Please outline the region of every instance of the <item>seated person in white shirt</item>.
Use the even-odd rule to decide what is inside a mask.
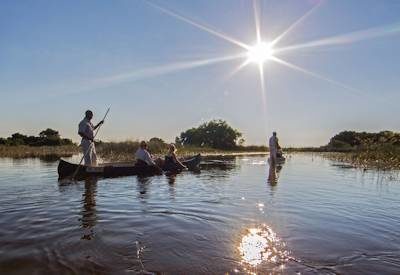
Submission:
[[[135,154],[135,157],[137,161],[137,164],[142,165],[154,166],[158,167],[158,166],[153,159],[147,149],[147,144],[144,140],[140,142],[140,146],[137,150]]]

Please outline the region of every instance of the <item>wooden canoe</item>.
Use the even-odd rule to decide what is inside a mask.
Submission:
[[[140,165],[132,163],[127,162],[123,163],[107,163],[101,164],[97,166],[88,166],[71,163],[62,159],[60,159],[58,166],[58,171],[59,179],[62,179],[70,177],[74,174],[77,169],[78,171],[75,177],[77,180],[93,177],[101,177],[106,178],[115,177],[136,175],[143,176],[150,176],[160,174],[162,173],[159,168],[145,165]],[[201,158],[200,154],[188,159],[181,162],[190,170],[194,170],[198,169],[200,164]],[[172,171],[165,171],[168,172],[178,172],[181,170],[177,168]]]

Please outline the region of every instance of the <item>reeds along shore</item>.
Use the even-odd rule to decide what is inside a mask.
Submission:
[[[128,161],[133,160],[134,154],[139,146],[139,141],[127,141],[123,142],[111,142],[99,143],[96,148],[97,151],[100,157],[109,161]],[[266,153],[268,149],[264,146],[239,146],[236,148],[229,150],[224,150],[211,148],[191,146],[181,146],[177,145],[178,155],[183,157],[187,156],[191,156],[200,153],[204,155],[213,155],[230,154],[248,152],[255,152]],[[168,148],[168,144],[163,142],[155,141],[149,141],[148,146],[149,150],[153,155],[161,157],[167,152]]]
[[[0,157],[17,158],[44,158],[55,159],[63,157],[69,157],[75,154],[81,153],[80,147],[76,145],[50,146],[28,146],[24,145],[18,146],[14,146],[0,145]],[[107,161],[129,161],[134,159],[134,154],[139,146],[139,141],[126,141],[124,142],[102,142],[96,143],[96,149],[98,156]],[[267,152],[267,148],[263,146],[238,146],[237,148],[230,150],[223,150],[210,148],[190,146],[178,146],[178,155],[185,157],[200,153],[204,155],[231,154],[249,152],[255,153],[253,152],[265,153]],[[168,151],[168,144],[161,142],[154,142],[150,141],[148,144],[149,151],[156,156],[162,156]]]
[[[372,168],[374,169],[385,170],[400,169],[400,148],[397,146],[382,146],[378,147],[371,147],[364,150],[361,150],[343,153],[324,153],[327,157],[341,162],[345,162],[355,167],[359,168],[368,169]]]
[[[0,157],[13,158],[36,158],[34,157],[43,158],[51,158],[68,157],[79,152],[79,147],[75,145],[50,146],[29,146],[25,145],[15,146],[0,145]]]
[[[331,152],[317,148],[301,148],[297,150],[294,147],[283,151],[290,152],[309,152],[320,153],[329,158],[338,161],[347,163],[359,168],[370,168],[386,170],[391,169],[400,169],[400,146],[388,145],[386,146],[372,146],[358,150],[354,150],[347,152]],[[0,145],[0,157],[17,158],[36,158],[57,159],[61,157],[68,157],[81,152],[80,146],[74,145],[50,146],[28,146],[24,145],[18,146],[12,146]],[[129,161],[134,159],[134,154],[139,146],[139,141],[127,141],[123,142],[100,142],[96,144],[96,149],[99,156],[103,159],[109,161]],[[188,156],[200,153],[204,155],[219,155],[249,153],[266,153],[268,148],[261,146],[240,146],[231,150],[224,150],[209,148],[189,146],[178,146],[178,155],[183,156]],[[148,143],[150,152],[157,156],[163,156],[167,150],[167,143],[151,142]]]

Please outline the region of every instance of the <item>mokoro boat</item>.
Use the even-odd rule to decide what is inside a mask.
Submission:
[[[89,166],[74,164],[66,161],[62,159],[60,159],[58,167],[58,171],[59,179],[63,179],[65,178],[72,177],[76,170],[78,170],[76,174],[75,179],[83,179],[91,177],[101,177],[106,178],[115,177],[136,175],[143,176],[150,176],[159,174],[163,173],[156,167],[131,163],[127,162],[123,163],[107,163],[101,164],[97,166]],[[201,159],[200,154],[185,160],[181,162],[190,170],[194,170],[198,169]],[[179,172],[179,169],[174,170],[165,172]]]

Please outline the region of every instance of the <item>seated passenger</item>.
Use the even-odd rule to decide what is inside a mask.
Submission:
[[[170,144],[169,147],[169,149],[167,155],[165,156],[164,169],[165,170],[183,170],[188,168],[177,158],[176,153],[177,150],[174,144]]]
[[[147,144],[144,140],[140,142],[140,146],[137,150],[135,154],[135,157],[137,161],[137,164],[142,165],[157,166],[147,149]]]

